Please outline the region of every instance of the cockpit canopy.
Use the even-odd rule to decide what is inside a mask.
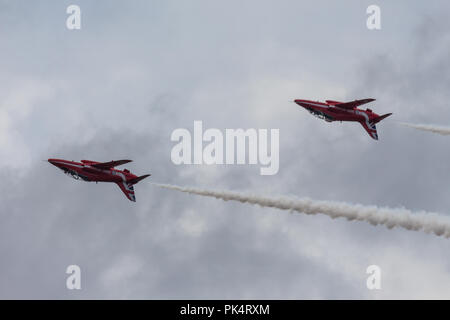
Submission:
[[[314,109],[308,109],[309,112],[318,118],[326,121],[329,122],[333,121],[333,118],[324,113]]]
[[[79,180],[80,177],[79,176],[74,170],[71,170],[67,168],[60,168],[64,173],[70,177],[74,178],[75,180]]]

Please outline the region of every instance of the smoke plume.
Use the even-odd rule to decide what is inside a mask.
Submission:
[[[416,124],[400,122],[399,124],[412,128],[419,130],[426,131],[443,135],[450,135],[450,127],[422,124]]]
[[[217,198],[227,201],[229,200],[258,205],[262,207],[266,207],[277,208],[283,210],[295,211],[310,215],[323,214],[333,218],[343,218],[350,220],[364,221],[374,225],[383,225],[390,229],[396,227],[400,227],[408,230],[421,231],[428,233],[432,233],[438,236],[450,237],[450,218],[434,213],[430,213],[422,211],[414,212],[404,208],[393,208],[361,205],[341,202],[325,201],[320,201],[307,198],[301,198],[281,196],[264,196],[241,192],[212,190],[189,187],[184,187],[166,184],[153,184],[159,187],[197,195]]]

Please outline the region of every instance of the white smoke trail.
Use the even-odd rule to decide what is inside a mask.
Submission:
[[[390,229],[394,227],[400,227],[408,230],[423,231],[427,233],[433,233],[438,236],[450,237],[450,218],[434,213],[429,213],[422,211],[415,213],[407,209],[401,208],[392,208],[372,206],[366,206],[358,204],[350,204],[341,202],[323,201],[314,200],[307,198],[300,198],[281,196],[264,196],[247,193],[228,191],[209,190],[190,187],[184,187],[166,184],[158,184],[154,183],[156,186],[187,193],[217,198],[217,199],[238,201],[243,203],[256,204],[262,207],[271,207],[283,210],[295,211],[309,215],[322,214],[326,215],[334,219],[341,217],[350,220],[364,221],[374,225],[383,225]]]
[[[398,123],[401,124],[401,125],[420,130],[439,134],[444,135],[450,135],[450,127],[422,124],[416,124],[401,122]]]

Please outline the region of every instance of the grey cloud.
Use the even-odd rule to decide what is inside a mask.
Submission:
[[[437,12],[446,8],[427,8],[428,19],[416,19],[423,4],[405,9],[406,5],[381,2],[385,24],[378,35],[365,29],[365,6],[291,1],[223,5],[200,1],[189,4],[138,1],[127,6],[123,2],[81,1],[84,28],[78,33],[64,30],[65,4],[46,1],[35,7],[19,1],[0,3],[6,10],[1,13],[0,82],[16,88],[13,98],[20,97],[20,80],[26,78],[54,89],[43,100],[30,99],[31,110],[22,117],[11,116],[11,130],[22,140],[31,160],[14,171],[6,165],[1,166],[0,237],[0,298],[387,298],[448,297],[449,261],[441,252],[448,252],[449,241],[418,233],[316,217],[282,214],[278,211],[194,197],[157,189],[145,181],[136,186],[137,204],[128,202],[115,185],[73,182],[41,159],[54,158],[106,160],[124,157],[136,160],[127,167],[137,173],[152,173],[152,181],[311,197],[318,199],[390,206],[447,213],[450,204],[447,194],[447,138],[409,130],[396,125],[395,121],[447,124],[448,112],[447,22]],[[259,176],[256,166],[176,166],[170,162],[170,133],[176,128],[192,128],[194,120],[202,120],[207,128],[280,128],[280,172],[272,177]],[[394,112],[394,116],[379,125],[380,142],[371,141],[357,124],[321,123],[287,101],[303,97],[316,99],[377,97],[374,112]],[[384,275],[382,292],[370,292],[365,287],[367,265],[380,264]],[[65,267],[78,263],[82,269],[82,291],[75,292],[65,289]],[[394,16],[400,27],[388,29]]]

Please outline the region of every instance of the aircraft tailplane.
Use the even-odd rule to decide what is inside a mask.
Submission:
[[[142,180],[150,176],[152,174],[145,174],[147,175],[143,175],[139,177],[129,180],[128,183],[132,185],[137,183]]]
[[[389,114],[385,114],[376,118],[371,121],[371,123],[375,124],[386,118],[391,115],[393,114],[391,113],[387,113]]]

